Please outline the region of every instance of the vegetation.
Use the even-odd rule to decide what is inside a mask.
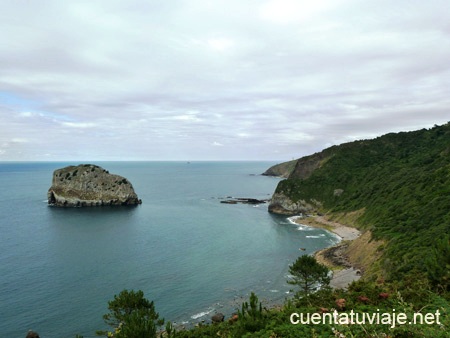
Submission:
[[[289,267],[289,271],[292,276],[292,280],[288,280],[288,284],[297,285],[300,287],[299,295],[305,297],[309,297],[310,293],[314,291],[319,287],[323,287],[329,285],[330,279],[328,275],[329,271],[327,267],[323,265],[318,263],[314,257],[308,255],[305,255],[298,257],[294,264]]]
[[[156,337],[157,327],[163,325],[164,320],[159,320],[159,315],[155,310],[154,303],[144,298],[144,293],[140,290],[136,292],[134,291],[123,290],[119,295],[115,295],[113,300],[108,303],[109,312],[103,316],[104,321],[113,328],[113,332],[105,331],[98,331],[97,335],[101,336],[123,338],[151,338]]]
[[[265,325],[265,315],[262,308],[262,304],[258,302],[258,297],[252,292],[250,296],[249,303],[245,301],[242,305],[242,310],[238,314],[239,325],[237,325],[238,329],[237,329],[235,334],[239,336],[244,334],[248,332],[256,332],[262,329]]]
[[[348,290],[333,290],[329,288],[323,288],[304,297],[298,295],[292,299],[288,300],[282,308],[267,310],[262,307],[256,295],[252,293],[248,302],[244,302],[237,318],[220,323],[199,326],[188,330],[175,330],[170,322],[166,324],[166,331],[155,331],[154,321],[149,320],[146,310],[132,310],[130,315],[121,316],[128,311],[119,311],[119,316],[127,322],[112,332],[106,332],[106,337],[127,338],[167,337],[172,338],[197,338],[201,337],[246,338],[260,337],[269,338],[326,337],[390,337],[394,338],[411,337],[448,337],[450,325],[450,303],[432,291],[427,280],[424,276],[417,275],[398,283],[376,283],[361,280],[351,284]],[[387,320],[382,314],[404,314],[406,320],[402,324],[392,319]],[[378,320],[363,319],[363,313],[375,319],[378,314],[382,320]],[[323,316],[320,322],[310,320],[314,316]],[[153,303],[141,298],[146,305]],[[118,313],[114,309],[111,313]],[[124,305],[124,310],[129,305]]]

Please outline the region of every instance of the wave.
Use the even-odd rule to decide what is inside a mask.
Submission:
[[[303,225],[299,225],[297,228],[297,230],[302,231],[311,231],[315,229],[315,228],[309,226]]]
[[[315,230],[315,228],[304,224],[300,224],[295,221],[302,218],[302,216],[292,216],[287,218],[288,223],[285,224],[291,224],[297,226],[297,230],[302,231],[310,231]]]
[[[200,318],[209,314],[215,310],[214,308],[208,308],[208,310],[203,312],[198,313],[191,316],[191,319],[195,319],[193,320]]]
[[[296,225],[297,225],[296,220],[303,217],[299,216],[290,216],[292,217],[288,217],[287,219],[289,222],[290,223]]]

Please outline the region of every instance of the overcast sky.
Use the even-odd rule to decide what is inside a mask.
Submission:
[[[310,154],[332,145],[359,139],[372,138],[386,133],[427,128],[450,121],[450,3],[446,0],[417,1],[413,0],[224,0],[104,0],[100,1],[2,0],[0,4],[0,160],[269,160],[284,161]]]

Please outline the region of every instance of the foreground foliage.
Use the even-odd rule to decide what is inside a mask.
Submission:
[[[108,302],[109,313],[105,314],[103,318],[106,323],[113,328],[113,331],[98,331],[97,335],[109,337],[126,338],[151,338],[156,337],[157,327],[163,325],[164,320],[159,320],[159,314],[155,311],[154,302],[146,299],[142,291],[133,291],[123,290],[119,295],[115,295],[113,300]]]
[[[404,280],[388,283],[378,283],[360,280],[351,284],[348,290],[333,290],[326,286],[307,295],[298,292],[294,298],[287,299],[282,307],[271,309],[264,308],[255,293],[251,293],[249,301],[244,302],[238,314],[221,323],[203,324],[188,330],[174,328],[169,321],[162,332],[162,325],[165,320],[160,320],[152,302],[144,298],[141,290],[137,292],[124,290],[109,303],[110,314],[104,316],[105,320],[113,326],[120,322],[113,332],[103,332],[107,337],[124,338],[153,338],[157,337],[180,338],[219,337],[229,338],[250,337],[278,338],[311,337],[388,337],[392,338],[413,337],[447,337],[450,330],[450,302],[433,291],[426,275],[412,272],[405,275]],[[401,316],[405,316],[406,320],[402,322],[395,321]]]
[[[288,300],[282,309],[263,310],[251,320],[258,325],[248,326],[248,319],[239,317],[237,321],[228,321],[218,324],[204,325],[188,330],[176,332],[173,337],[184,338],[211,337],[247,337],[283,338],[312,337],[389,337],[393,338],[408,337],[447,337],[450,329],[450,303],[426,288],[419,289],[424,281],[416,281],[409,285],[401,285],[405,290],[413,288],[420,294],[420,298],[411,294],[407,296],[402,294],[397,284],[387,284],[379,285],[372,282],[361,281],[353,283],[348,291],[340,290],[322,289],[307,297]],[[384,313],[393,314],[405,313],[409,321],[402,325],[391,323],[385,320],[383,324],[365,322],[361,323],[346,321],[345,318],[351,318],[351,312],[361,317],[363,312],[373,317]],[[303,320],[314,314],[319,315],[326,313],[331,317],[335,310],[339,319],[337,322],[328,321],[324,323],[308,324],[301,322],[293,324],[290,317],[294,314],[303,315]],[[414,317],[415,313],[419,313],[416,323],[408,324]],[[424,319],[427,315],[429,319],[427,323]],[[438,310],[439,318],[435,317]],[[434,316],[432,324],[430,317]],[[294,315],[293,319],[300,319]]]

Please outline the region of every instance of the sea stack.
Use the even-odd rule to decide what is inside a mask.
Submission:
[[[136,205],[142,203],[135,192],[131,183],[124,177],[117,175],[111,174],[106,170],[96,165],[90,164],[81,164],[77,166],[68,166],[54,171],[52,180],[52,184],[47,193],[49,205],[61,207],[109,206],[126,205]]]

